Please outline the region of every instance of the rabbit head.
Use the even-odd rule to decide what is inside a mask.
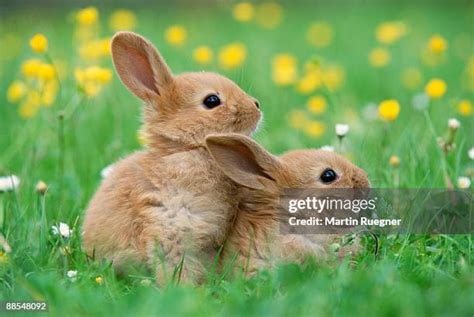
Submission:
[[[279,191],[284,188],[368,188],[370,185],[366,172],[343,157],[333,152],[322,150],[297,150],[288,152],[279,157],[274,156],[250,138],[235,134],[227,134],[225,135],[211,135],[206,138],[206,147],[211,155],[225,174],[239,185],[253,190],[264,191]]]
[[[256,129],[261,117],[258,101],[246,93],[231,80],[218,74],[209,72],[193,72],[174,75],[156,48],[147,40],[139,35],[129,32],[118,32],[112,39],[111,49],[114,64],[117,72],[125,86],[145,103],[144,116],[144,130],[152,148],[198,146],[203,144],[206,135],[213,133],[226,133],[230,132],[249,135]]]

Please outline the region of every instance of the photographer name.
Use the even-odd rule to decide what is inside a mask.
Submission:
[[[296,217],[290,217],[288,221],[290,226],[332,226],[336,227],[359,226],[375,226],[379,227],[394,226],[401,226],[401,219],[374,219],[365,217],[355,218],[350,217],[346,218],[326,217],[322,218],[314,217],[305,218],[301,219]]]

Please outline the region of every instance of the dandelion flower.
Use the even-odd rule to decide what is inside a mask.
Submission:
[[[109,25],[110,29],[114,31],[127,30],[133,30],[136,26],[136,20],[137,20],[135,15],[132,11],[123,9],[120,9],[113,12],[109,20]]]
[[[0,192],[4,192],[11,191],[19,187],[20,183],[20,179],[15,175],[11,175],[7,176],[4,176],[0,177]]]
[[[52,226],[52,231],[54,235],[60,235],[65,238],[67,238],[71,237],[73,231],[70,228],[67,224],[61,222],[60,221],[59,226]]]
[[[392,155],[389,160],[389,164],[393,167],[398,167],[400,164],[400,158],[398,156],[394,155]]]
[[[185,44],[187,37],[187,32],[185,28],[183,26],[179,25],[174,25],[172,26],[171,26],[165,30],[165,38],[168,43],[174,46],[181,46]]]
[[[213,57],[213,51],[207,46],[199,46],[194,50],[193,55],[194,60],[200,64],[204,65],[208,64],[212,61]]]
[[[326,22],[318,22],[311,24],[309,28],[306,33],[306,39],[309,44],[319,48],[323,48],[328,46],[331,44],[333,37],[333,30],[330,24]]]
[[[422,81],[422,75],[419,69],[415,68],[407,68],[402,72],[401,77],[402,83],[406,88],[411,89],[415,89],[419,87]]]
[[[335,129],[336,135],[339,137],[343,137],[348,133],[350,129],[349,125],[345,124],[336,124]]]
[[[39,64],[38,73],[37,71],[38,78],[39,78],[46,81],[51,80],[55,78],[55,70],[53,66],[54,65],[43,63],[40,66]]]
[[[407,28],[404,22],[398,21],[394,21],[392,22],[385,22],[377,26],[376,31],[376,37],[379,42],[383,44],[391,44],[397,41],[407,33]]]
[[[453,130],[458,130],[456,129],[460,128],[460,124],[461,125],[460,121],[454,118],[450,118],[448,121],[448,127]]]
[[[426,94],[432,99],[438,99],[442,97],[446,92],[447,91],[447,87],[446,83],[442,80],[437,78],[433,78],[435,79],[432,79],[426,84],[425,89]]]
[[[82,26],[89,26],[93,25],[98,21],[99,15],[97,8],[96,8],[92,6],[88,7],[78,11],[76,15],[76,19],[78,23]]]
[[[35,59],[29,59],[25,61],[24,61],[22,65],[21,64],[21,69],[24,76],[28,78],[35,78],[38,74],[40,68],[42,64],[41,60]]]
[[[468,116],[472,114],[473,112],[473,107],[472,103],[468,100],[467,99],[463,99],[458,103],[457,108],[458,112],[463,116]]]
[[[369,54],[369,61],[372,66],[377,68],[386,66],[390,61],[391,58],[388,50],[384,48],[379,47],[372,50]]]
[[[232,12],[234,19],[240,22],[248,22],[253,19],[253,18],[255,14],[255,9],[252,3],[246,2],[242,2],[235,5]]]
[[[47,38],[43,34],[39,33],[37,34],[36,34],[31,38],[29,43],[32,50],[37,53],[43,53],[47,51],[48,47],[48,42]]]
[[[247,55],[247,51],[245,46],[241,43],[233,43],[224,47],[220,50],[218,58],[219,60],[219,64],[222,68],[227,69],[233,69],[242,65],[245,60]]]
[[[468,157],[472,160],[474,160],[474,147],[473,147],[469,149],[468,153]]]
[[[398,117],[400,110],[400,106],[397,100],[393,99],[389,99],[381,102],[378,109],[379,117],[387,121],[394,121]]]
[[[314,91],[320,87],[322,86],[323,82],[322,72],[319,70],[312,70],[310,71],[309,71],[297,82],[296,89],[299,93],[304,94],[308,94]]]
[[[286,86],[292,84],[296,81],[297,77],[297,60],[293,55],[289,54],[279,54],[273,58],[272,63],[272,79],[277,85]]]
[[[315,95],[317,96],[313,96],[308,100],[307,105],[309,111],[316,114],[320,114],[324,112],[326,110],[327,104],[326,100],[323,96]]]
[[[434,35],[429,39],[428,46],[429,50],[434,53],[439,54],[444,52],[447,48],[447,41],[442,36],[438,35]]]
[[[323,135],[324,134],[326,129],[324,124],[322,122],[316,121],[313,120],[313,121],[308,122],[306,126],[305,127],[305,131],[308,136],[312,137],[317,138]]]
[[[100,276],[99,276],[95,278],[95,282],[100,285],[103,284],[103,278]]]
[[[26,86],[23,82],[19,81],[13,81],[9,86],[7,92],[7,100],[11,103],[15,103],[19,101],[25,94],[26,90]]]
[[[471,183],[471,181],[468,177],[462,176],[457,178],[457,184],[458,188],[462,189],[466,189],[470,187]]]
[[[270,29],[274,29],[280,24],[283,19],[283,10],[282,6],[277,3],[273,2],[267,2],[262,4],[257,7],[256,20],[258,24],[265,28]]]

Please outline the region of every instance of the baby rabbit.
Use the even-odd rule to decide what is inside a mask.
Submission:
[[[119,76],[127,88],[144,102],[143,120],[145,133],[149,139],[149,148],[132,154],[115,164],[112,172],[103,182],[88,206],[83,226],[83,241],[85,250],[93,257],[111,259],[116,267],[120,268],[131,260],[147,264],[157,271],[157,281],[161,284],[166,282],[175,267],[182,263],[180,279],[195,282],[201,279],[206,260],[211,258],[223,243],[236,209],[237,201],[226,199],[233,195],[234,185],[217,167],[204,147],[205,136],[211,133],[233,132],[249,135],[256,129],[261,117],[258,102],[239,88],[234,82],[218,74],[206,72],[173,75],[162,57],[152,44],[139,35],[129,32],[119,32],[112,39],[111,48],[114,65]],[[161,263],[155,262],[159,258]]]
[[[369,182],[365,172],[341,156],[332,152],[320,150],[301,150],[291,151],[279,157],[275,157],[250,138],[235,134],[211,135],[206,138],[206,147],[223,172],[239,186],[238,192],[239,206],[233,225],[223,250],[222,255],[224,262],[236,256],[236,263],[240,266],[246,267],[247,273],[251,273],[260,268],[271,265],[273,261],[289,260],[299,262],[310,256],[324,255],[336,236],[319,234],[307,235],[287,235],[279,234],[279,200],[285,188],[369,188]]]

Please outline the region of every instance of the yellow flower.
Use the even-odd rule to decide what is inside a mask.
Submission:
[[[200,46],[194,50],[193,55],[194,60],[200,64],[208,64],[212,61],[213,57],[213,51],[207,46]]]
[[[23,63],[21,67],[23,75],[28,78],[33,78],[37,76],[42,64],[41,60],[35,59],[28,59]]]
[[[85,69],[76,68],[75,73],[75,78],[80,87],[85,94],[89,97],[93,97],[97,95],[101,90],[103,86],[111,80],[112,76],[112,71],[109,69],[96,66],[92,66]]]
[[[473,112],[473,107],[472,102],[466,99],[463,99],[458,103],[457,108],[459,113],[464,116],[468,116],[472,114]]]
[[[272,63],[272,80],[278,85],[286,86],[292,84],[296,81],[297,77],[297,62],[296,58],[292,55],[288,54],[279,54],[273,58]]]
[[[447,42],[442,36],[438,35],[434,35],[429,39],[428,46],[429,50],[434,53],[439,54],[444,52],[447,48]]]
[[[447,86],[446,84],[443,80],[437,78],[433,79],[432,79],[426,84],[425,89],[425,93],[432,99],[438,99],[442,97],[446,92],[447,90]]]
[[[323,113],[326,109],[327,105],[326,99],[322,96],[317,95],[310,98],[307,103],[307,106],[310,112],[317,114]]]
[[[337,65],[328,65],[323,69],[322,76],[323,82],[327,89],[331,91],[335,91],[336,90],[342,86],[345,80],[345,72],[343,68],[341,66]]]
[[[398,156],[394,155],[392,155],[389,160],[389,164],[393,167],[398,167],[400,164],[400,158]]]
[[[187,33],[186,29],[182,26],[178,25],[173,25],[165,30],[165,38],[168,43],[174,46],[182,46],[185,42],[187,38]]]
[[[378,110],[380,118],[387,121],[394,121],[398,116],[400,111],[400,107],[399,102],[393,99],[388,99],[390,100],[385,100],[380,103],[379,106]]]
[[[78,11],[77,15],[76,13],[76,19],[78,23],[82,26],[89,26],[95,24],[98,20],[99,14],[97,8],[91,6]]]
[[[278,3],[272,2],[263,3],[257,7],[257,11],[256,18],[258,24],[265,28],[269,29],[273,29],[277,27],[281,22],[283,18],[283,8]]]
[[[323,82],[323,75],[320,67],[313,66],[309,67],[307,66],[305,72],[303,76],[298,82],[296,86],[297,91],[302,94],[308,94],[312,92],[322,86]]]
[[[19,113],[22,118],[27,119],[34,117],[36,115],[40,108],[41,102],[41,97],[39,93],[39,92],[32,90],[27,93],[27,95],[25,100],[20,106]]]
[[[372,50],[369,55],[369,60],[370,64],[374,67],[383,67],[387,65],[390,61],[391,58],[388,50],[384,48],[379,47]]]
[[[308,121],[308,120],[307,116],[305,112],[300,110],[295,110],[290,113],[289,118],[289,123],[292,128],[298,129],[302,129],[307,125]]]
[[[85,42],[79,49],[79,54],[82,59],[90,61],[93,61],[110,55],[110,41],[109,37],[104,39],[96,40]]]
[[[100,276],[99,276],[95,278],[95,282],[100,285],[103,284],[103,278]]]
[[[41,53],[43,53],[47,51],[48,47],[48,41],[46,37],[43,34],[39,33],[38,33],[31,38],[29,43],[31,48],[34,52]]]
[[[391,44],[397,41],[407,33],[407,29],[406,25],[402,22],[398,21],[392,22],[385,22],[377,26],[376,31],[376,37],[379,42],[385,44]]]
[[[43,80],[50,80],[55,78],[55,70],[53,66],[54,65],[43,63],[39,66],[38,73],[38,77]]]
[[[219,58],[219,64],[222,68],[227,69],[232,69],[241,66],[245,60],[247,55],[247,51],[245,46],[241,43],[233,43],[224,47],[220,50],[218,58]]]
[[[236,4],[233,9],[233,15],[234,19],[240,22],[247,22],[253,19],[255,12],[254,5],[248,2],[242,2],[237,4]]]
[[[306,34],[306,39],[308,43],[316,47],[320,47],[321,48],[329,46],[331,44],[333,37],[333,30],[330,24],[326,22],[318,22],[311,24]]]
[[[13,81],[8,88],[7,93],[7,100],[11,103],[15,103],[19,101],[25,94],[26,90],[26,87],[24,83],[20,81]]]
[[[114,31],[125,30],[133,30],[136,26],[136,17],[135,15],[132,11],[123,9],[119,9],[119,10],[114,11],[109,20],[109,25],[110,29]]]
[[[325,132],[326,128],[324,124],[318,121],[313,121],[315,120],[308,122],[306,126],[305,127],[305,132],[308,136],[316,138],[322,136]]]
[[[402,82],[405,87],[409,89],[415,89],[421,84],[422,80],[422,75],[420,71],[416,68],[407,68],[402,72],[401,76]]]

